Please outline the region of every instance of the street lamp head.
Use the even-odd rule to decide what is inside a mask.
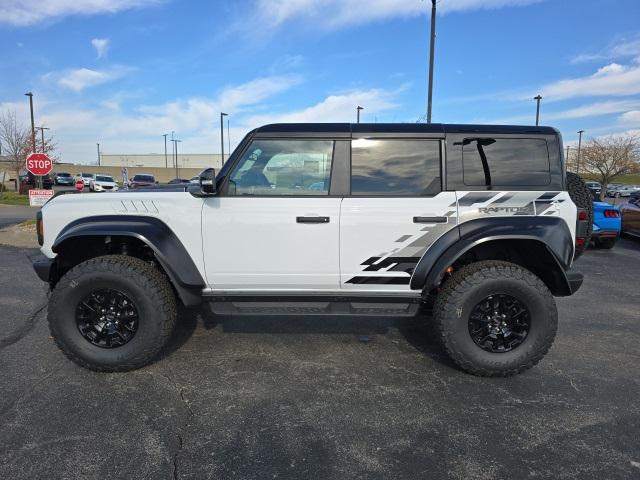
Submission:
[[[221,112],[220,115],[223,116],[228,116],[228,114],[223,112]]]
[[[23,95],[31,97],[33,96],[33,93],[32,92],[28,92]]]
[[[584,130],[580,130],[576,133],[580,134],[584,133]]]
[[[542,96],[538,94],[538,95],[532,98],[535,100],[541,100],[542,98]]]

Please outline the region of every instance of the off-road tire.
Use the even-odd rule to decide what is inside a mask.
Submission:
[[[574,259],[578,258],[583,254],[590,242],[593,228],[593,196],[583,180],[576,174],[572,172],[567,172],[567,190],[574,204],[578,207],[587,211],[588,220],[587,234],[583,245],[575,247]]]
[[[545,284],[534,274],[516,264],[500,261],[482,261],[468,265],[453,273],[443,286],[436,301],[433,320],[441,342],[453,362],[464,370],[474,375],[492,377],[506,377],[520,373],[536,365],[544,356],[552,345],[557,329],[557,310],[553,296]],[[526,305],[531,317],[531,325],[527,335],[522,343],[511,351],[495,353],[484,350],[474,342],[469,332],[469,316],[475,305],[487,296],[500,293],[511,295]]]
[[[126,371],[142,367],[155,359],[173,333],[177,315],[176,299],[167,277],[160,271],[148,263],[136,258],[122,255],[108,255],[94,258],[81,263],[70,270],[61,278],[51,294],[48,310],[48,319],[51,335],[58,346],[67,357],[79,365],[92,370],[106,372]],[[136,333],[128,343],[115,348],[102,348],[91,343],[81,335],[76,323],[76,308],[79,302],[91,292],[101,288],[117,289],[132,300],[138,312],[138,325]]]
[[[600,249],[612,249],[615,245],[617,238],[605,238],[603,239],[596,239],[594,243],[595,243],[596,247]]]

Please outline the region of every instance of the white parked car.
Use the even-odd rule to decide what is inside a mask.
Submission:
[[[95,174],[91,173],[79,173],[75,176],[77,181],[79,179],[83,181],[85,187],[89,187],[91,182],[91,181],[95,179]]]
[[[111,176],[103,175],[96,175],[95,179],[91,180],[89,187],[91,191],[95,192],[108,191],[117,191],[119,188],[117,182]]]

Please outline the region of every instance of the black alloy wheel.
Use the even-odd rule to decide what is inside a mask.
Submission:
[[[472,309],[468,322],[469,333],[476,344],[485,351],[496,353],[509,352],[522,344],[527,336],[531,326],[531,316],[525,305],[515,297],[505,294],[495,294],[485,298]]]
[[[134,303],[124,293],[111,289],[103,289],[93,291],[78,303],[76,310],[76,324],[82,336],[90,343],[99,347],[108,349],[120,347],[129,342],[136,334],[139,322],[138,311]]]

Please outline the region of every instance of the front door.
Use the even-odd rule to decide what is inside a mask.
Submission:
[[[341,198],[329,196],[330,174],[333,162],[334,141],[318,139],[254,139],[230,172],[228,186],[219,196],[206,199],[202,213],[204,259],[208,284],[213,290],[226,291],[334,291],[339,289],[339,216]]]
[[[440,141],[436,139],[405,139],[360,138],[352,140],[351,170],[351,195],[345,198],[342,204],[340,242],[341,286],[344,290],[361,291],[390,291],[407,292],[413,270],[428,247],[445,232],[456,226],[457,213],[455,192],[441,192],[441,171]]]

